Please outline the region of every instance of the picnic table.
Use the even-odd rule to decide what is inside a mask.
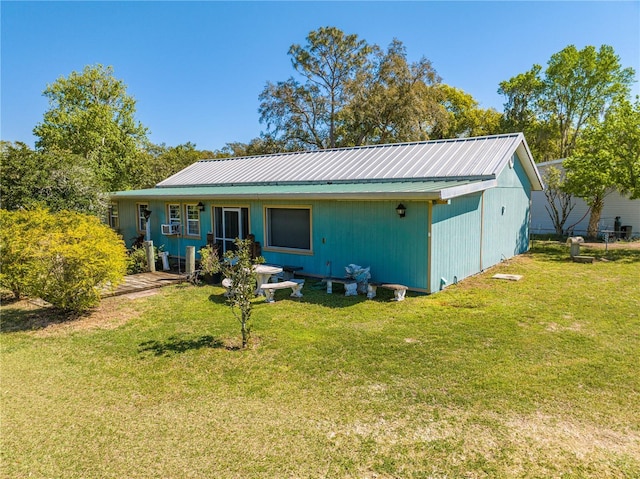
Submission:
[[[279,274],[283,272],[283,268],[279,266],[259,264],[260,265],[254,265],[254,270],[257,276],[257,288],[255,292],[256,295],[264,295],[264,291],[262,290],[261,285],[269,282],[270,278],[274,275]]]

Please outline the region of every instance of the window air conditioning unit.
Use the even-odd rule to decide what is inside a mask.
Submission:
[[[163,235],[179,235],[180,233],[180,224],[176,223],[172,224],[162,224],[161,227],[161,231]]]

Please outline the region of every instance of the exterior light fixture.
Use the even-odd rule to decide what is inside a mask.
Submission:
[[[152,211],[146,208],[142,211],[142,212],[146,221],[147,220],[150,218]]]
[[[200,201],[197,205],[198,208],[200,212],[203,212],[205,209],[205,205],[201,202]]]
[[[401,216],[401,218],[405,217],[406,211],[406,207],[401,203],[396,207],[396,211],[400,218]]]

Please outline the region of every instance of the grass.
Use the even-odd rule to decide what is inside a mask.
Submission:
[[[239,326],[224,303],[220,286],[179,286],[164,288],[159,294],[136,300],[110,299],[93,315],[64,322],[45,309],[17,304],[2,307],[1,361],[1,477],[127,478],[220,477],[434,478],[531,477],[640,477],[640,250],[608,251],[608,260],[588,265],[568,262],[566,247],[539,243],[532,252],[431,296],[409,295],[402,304],[389,301],[393,293],[381,289],[376,300],[330,295],[306,285],[303,300],[290,300],[285,291],[276,292],[276,304],[254,303],[254,342],[248,350],[239,350]],[[496,272],[525,275],[519,283],[490,279]]]

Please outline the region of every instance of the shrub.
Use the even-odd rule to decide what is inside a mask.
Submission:
[[[73,212],[63,211],[53,214],[43,208],[29,211],[2,212],[2,232],[3,245],[0,257],[3,267],[1,280],[3,286],[10,288],[14,293],[39,297],[59,308],[69,311],[83,311],[98,304],[103,290],[108,287],[115,287],[122,279],[126,270],[126,257],[124,243],[115,232],[94,217]]]

